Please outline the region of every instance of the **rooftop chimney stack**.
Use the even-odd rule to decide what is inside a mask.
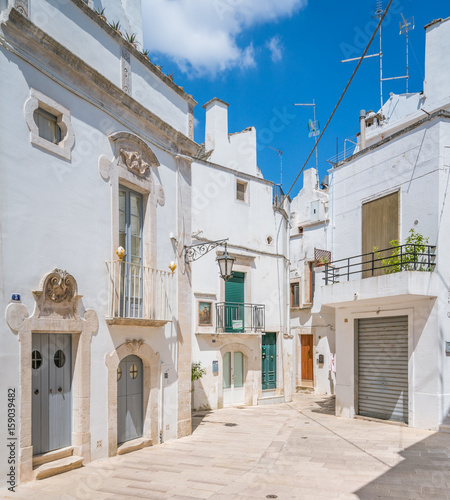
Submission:
[[[210,151],[219,147],[220,145],[228,142],[228,104],[218,98],[214,98],[203,106],[206,110],[205,139],[205,150]]]
[[[366,125],[365,121],[366,115],[366,111],[364,110],[360,110],[360,150],[361,150],[365,149],[366,141]]]

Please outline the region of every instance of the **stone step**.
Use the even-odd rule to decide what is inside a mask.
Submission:
[[[450,423],[443,423],[439,428],[439,432],[441,432],[450,433]]]
[[[296,392],[302,394],[314,394],[315,390],[314,387],[311,387],[299,386],[296,388]]]
[[[121,455],[141,449],[152,445],[152,443],[151,439],[141,438],[137,438],[137,439],[129,441],[126,442],[119,446],[117,451],[118,455]]]
[[[81,467],[83,462],[84,458],[79,456],[70,456],[64,458],[43,464],[35,468],[33,472],[34,479],[38,480],[46,478]]]
[[[53,462],[53,461],[72,456],[73,454],[73,447],[71,446],[66,447],[55,450],[39,455],[33,456],[33,469],[34,469],[46,463]]]
[[[278,396],[269,396],[263,397],[258,399],[258,405],[260,405],[281,404],[285,402],[285,398],[283,394]]]

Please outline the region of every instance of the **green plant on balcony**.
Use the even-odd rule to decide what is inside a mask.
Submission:
[[[149,50],[147,49],[142,49],[141,52],[144,56],[145,57],[149,60],[150,60],[149,54]]]
[[[376,259],[381,259],[381,266],[384,270],[385,274],[390,274],[402,271],[409,271],[413,270],[420,271],[431,271],[432,269],[424,262],[419,262],[425,255],[429,239],[421,234],[415,232],[414,228],[411,228],[403,246],[402,247],[398,239],[391,240],[388,244],[393,248],[390,256],[383,259],[378,247],[374,247],[373,251],[376,255]]]

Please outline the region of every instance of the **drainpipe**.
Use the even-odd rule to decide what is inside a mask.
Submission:
[[[365,148],[366,143],[366,139],[365,120],[366,114],[365,110],[361,110],[360,113],[360,150],[366,149]]]

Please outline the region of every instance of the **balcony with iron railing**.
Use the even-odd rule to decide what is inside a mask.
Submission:
[[[415,244],[405,244],[371,252],[324,263],[323,267],[316,269],[316,286],[325,285],[321,291],[321,298],[322,304],[334,305],[343,304],[347,302],[366,299],[385,299],[391,296],[409,295],[424,296],[434,296],[434,272],[436,265],[436,247],[431,245]]]
[[[216,305],[216,333],[233,333],[242,334],[246,333],[253,334],[263,333],[265,330],[265,305],[259,304],[244,303],[218,302]]]
[[[108,311],[107,322],[111,324],[160,326],[172,320],[172,295],[173,277],[172,273],[119,260],[107,263],[109,275]]]

